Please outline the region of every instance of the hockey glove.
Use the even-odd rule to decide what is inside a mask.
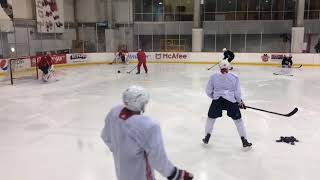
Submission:
[[[239,108],[242,109],[246,109],[246,107],[243,101],[242,100],[239,104]]]
[[[175,168],[174,172],[168,177],[166,178],[169,180],[191,180],[193,179],[193,175],[190,173],[184,170],[182,170]]]

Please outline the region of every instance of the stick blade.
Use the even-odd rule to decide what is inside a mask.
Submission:
[[[295,108],[294,110],[284,116],[289,117],[293,115],[298,112],[298,108]]]

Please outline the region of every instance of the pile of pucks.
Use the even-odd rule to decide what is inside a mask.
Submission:
[[[290,142],[291,145],[295,145],[296,142],[298,142],[300,141],[293,136],[288,136],[290,137],[284,136],[286,137],[281,136],[279,140],[276,140],[276,142],[283,142],[289,144]]]

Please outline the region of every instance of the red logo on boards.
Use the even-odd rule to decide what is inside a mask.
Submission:
[[[263,62],[267,62],[269,59],[271,57],[266,54],[265,53],[262,57],[261,55],[261,58]]]

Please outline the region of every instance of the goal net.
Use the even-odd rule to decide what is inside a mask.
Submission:
[[[24,57],[21,57],[17,58],[13,58],[9,59],[8,64],[9,67],[7,73],[7,79],[10,79],[12,85],[13,84],[23,80],[30,79],[38,79],[38,70],[37,66],[38,62],[37,63],[37,58]]]

